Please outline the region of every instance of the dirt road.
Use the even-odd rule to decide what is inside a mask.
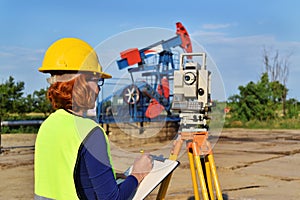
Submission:
[[[287,199],[291,200],[300,198],[300,130],[256,130],[234,129],[227,129],[222,131],[221,137],[214,148],[214,154],[224,199],[241,200],[276,200]],[[33,199],[33,190],[34,186],[33,177],[33,163],[35,135],[31,134],[2,134],[2,141],[3,151],[0,157],[0,199]],[[175,171],[168,190],[167,199],[192,199],[193,194],[187,157],[184,153],[178,160],[182,163]],[[114,145],[112,145],[112,152],[115,164],[119,170],[123,170],[132,160],[121,154],[114,151]],[[168,142],[159,141],[161,142],[152,142],[146,145],[151,148],[166,146]],[[140,149],[142,145],[130,143],[132,151]],[[146,199],[155,199],[156,190]],[[167,147],[164,151],[170,151]]]

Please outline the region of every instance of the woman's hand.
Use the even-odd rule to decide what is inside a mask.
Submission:
[[[151,158],[150,154],[145,153],[140,156],[141,157],[136,158],[134,162],[132,171],[131,175],[135,176],[137,179],[139,183],[144,179],[144,177],[148,175],[151,170],[153,166],[152,158]]]

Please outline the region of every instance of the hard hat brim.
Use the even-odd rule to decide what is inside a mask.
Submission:
[[[101,78],[108,79],[112,78],[112,75],[102,72],[100,74]]]
[[[85,71],[69,70],[46,70],[42,67],[41,66],[38,70],[38,71],[43,73],[58,74],[71,73],[69,72],[74,73],[93,73],[94,75],[98,75],[99,77],[100,79],[100,77],[105,79],[109,79],[112,78],[112,75],[109,74],[104,72],[99,72],[89,71]]]

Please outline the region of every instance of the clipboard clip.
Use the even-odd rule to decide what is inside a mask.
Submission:
[[[163,155],[158,155],[160,156],[154,155],[150,154],[152,155],[150,155],[152,159],[158,161],[163,162],[168,158],[164,158]]]

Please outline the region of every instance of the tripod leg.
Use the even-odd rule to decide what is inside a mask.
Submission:
[[[210,163],[212,176],[214,181],[215,188],[217,197],[218,200],[223,200],[222,192],[221,189],[217,174],[216,167],[214,160],[213,154],[211,151],[210,154],[207,155],[209,163]]]
[[[190,167],[192,182],[194,192],[194,196],[195,200],[200,200],[199,192],[198,190],[198,186],[195,167],[194,161],[194,157],[192,152],[188,151],[188,155]]]
[[[208,192],[207,190],[206,183],[204,175],[200,158],[200,153],[198,148],[197,143],[193,142],[193,147],[194,159],[196,166],[200,183],[202,194],[204,200],[209,200]]]
[[[172,177],[172,173],[168,175],[161,184],[157,195],[156,200],[164,200],[166,195],[169,184]]]
[[[206,155],[203,159],[204,159],[205,165],[205,170],[207,185],[209,193],[210,198],[211,200],[215,199],[214,196],[213,188],[212,183],[212,179],[211,175],[210,164],[208,159]]]
[[[163,181],[160,185],[160,186],[156,199],[159,200],[164,200],[167,192],[168,187],[172,177],[172,173],[170,173]],[[180,152],[183,142],[183,141],[179,135],[174,144],[173,150],[172,148],[171,154],[169,158],[171,160],[176,160]]]

